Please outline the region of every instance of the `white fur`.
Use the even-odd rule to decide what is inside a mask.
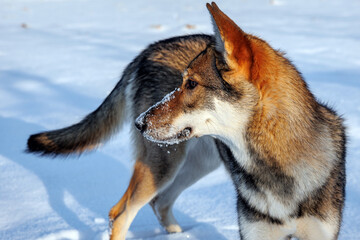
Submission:
[[[264,221],[260,222],[250,222],[240,217],[240,224],[241,232],[247,240],[287,240],[289,236],[293,235],[296,231],[296,221],[292,220],[283,225],[271,224]]]
[[[247,111],[239,109],[230,104],[215,98],[213,102],[214,104],[214,109],[205,109],[193,111],[187,114],[182,114],[171,123],[171,127],[161,130],[163,138],[168,138],[175,135],[179,132],[188,127],[192,128],[191,136],[199,136],[210,135],[221,140],[229,146],[237,160],[243,165],[248,165],[249,158],[246,150],[245,139],[244,140],[245,128],[250,115]]]
[[[290,168],[292,174],[295,178],[297,183],[295,196],[299,196],[298,201],[302,201],[306,196],[307,198],[307,193],[311,192],[323,185],[326,181],[330,174],[330,172],[334,167],[337,158],[335,154],[335,149],[333,141],[329,129],[323,127],[326,129],[319,129],[322,133],[315,142],[319,145],[317,151],[311,151],[311,154],[308,154],[300,161],[295,165]],[[317,161],[313,161],[314,158]],[[310,164],[313,167],[309,167]],[[311,161],[311,164],[308,162]]]
[[[271,191],[266,191],[266,200],[265,200],[267,204],[267,212],[273,217],[280,219],[287,219],[290,214],[294,213],[298,206],[296,202],[292,201],[291,202],[291,203],[286,204],[277,197],[273,195]]]
[[[315,217],[305,217],[298,219],[289,219],[281,225],[268,223],[264,221],[258,222],[250,222],[240,216],[240,223],[241,233],[244,235],[245,239],[252,240],[283,240],[288,239],[289,236],[295,237],[300,239],[315,240],[333,240],[337,229],[336,222],[337,222],[335,218],[329,218],[325,221]]]
[[[134,114],[133,109],[134,109],[133,105],[134,89],[134,79],[135,79],[137,74],[136,72],[132,72],[128,81],[128,83],[125,88],[126,109],[126,113],[128,113],[129,117],[128,119],[133,119]]]
[[[294,236],[299,238],[300,239],[316,240],[320,239],[325,240],[333,240],[335,236],[335,234],[337,230],[337,223],[336,219],[327,219],[327,221],[321,220],[315,217],[304,217],[297,220],[297,230]]]
[[[286,204],[275,196],[269,191],[265,190],[262,192],[258,192],[248,188],[244,182],[238,181],[238,188],[242,195],[253,208],[265,214],[268,214],[273,217],[279,219],[288,219],[289,215],[293,213],[297,206],[297,202],[291,202],[291,204]]]

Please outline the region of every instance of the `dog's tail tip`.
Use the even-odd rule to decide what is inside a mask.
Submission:
[[[57,145],[58,144],[49,138],[46,132],[43,133],[40,133],[31,135],[28,139],[27,144],[27,146],[25,150],[25,153],[30,153],[37,154],[43,156],[54,156],[54,157],[58,155],[69,155],[70,151],[65,151],[67,150]]]
[[[51,153],[50,149],[54,149],[54,145],[55,145],[46,135],[46,133],[37,133],[39,134],[34,134],[29,137],[27,143],[27,147],[25,151],[27,153],[32,153],[44,155]]]

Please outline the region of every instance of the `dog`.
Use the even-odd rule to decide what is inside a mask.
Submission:
[[[317,101],[308,88],[297,69],[286,59],[283,53],[275,50],[264,41],[243,31],[213,3],[207,4],[214,26],[214,36],[204,35],[193,35],[171,38],[150,45],[127,66],[119,82],[98,108],[76,124],[62,129],[35,134],[29,137],[27,151],[52,156],[79,153],[93,149],[106,140],[121,127],[126,120],[135,122],[132,133],[136,147],[134,171],[127,190],[119,202],[110,210],[111,240],[125,239],[126,233],[138,210],[147,203],[151,205],[159,221],[169,233],[181,232],[181,228],[172,214],[172,206],[182,191],[223,163],[231,175],[237,195],[237,206],[240,238],[244,240],[261,239],[288,239],[293,236],[302,239],[337,239],[341,222],[345,191],[345,153],[346,137],[342,119],[333,110]]]
[[[148,140],[164,144],[172,144],[204,136],[212,136],[220,156],[232,178],[237,194],[238,219],[241,239],[251,240],[266,239],[287,239],[294,237],[301,239],[337,239],[341,222],[345,187],[345,131],[342,119],[333,110],[317,101],[296,69],[282,53],[273,49],[264,41],[243,31],[213,3],[206,5],[212,16],[215,34],[215,44],[211,43],[184,69],[182,86],[136,118],[136,126]]]

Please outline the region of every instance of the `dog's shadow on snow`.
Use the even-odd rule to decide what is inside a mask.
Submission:
[[[2,134],[2,154],[23,167],[37,176],[45,188],[49,205],[70,228],[78,230],[81,235],[81,239],[93,239],[96,234],[96,230],[100,230],[106,228],[106,226],[96,226],[99,221],[104,225],[103,217],[107,221],[107,212],[110,208],[121,196],[122,191],[127,185],[127,180],[130,176],[130,171],[118,161],[99,153],[89,154],[73,159],[60,157],[55,159],[27,154],[25,152],[26,143],[28,135],[44,129],[32,124],[25,123],[19,120],[11,118],[0,118],[0,131]]]
[[[55,158],[41,157],[25,153],[26,142],[29,135],[44,130],[40,127],[17,119],[0,117],[0,131],[2,135],[1,145],[2,150],[1,154],[20,165],[37,176],[44,186],[51,209],[72,229],[79,231],[81,239],[101,239],[107,228],[107,215],[109,210],[121,197],[125,191],[131,176],[131,168],[124,165],[120,161],[98,152],[85,154],[79,157]],[[138,214],[130,228],[130,239],[167,239],[172,235],[167,235],[157,221],[150,207],[146,205]],[[184,230],[190,233],[192,238],[203,239],[201,235],[202,230],[191,230],[195,228],[203,229],[207,236],[212,235],[211,239],[226,239],[214,227],[205,223],[198,223],[187,215],[175,210],[175,214],[180,220],[180,225],[185,224]],[[132,152],[128,149],[123,150],[127,152]],[[130,158],[125,153],[124,157]]]

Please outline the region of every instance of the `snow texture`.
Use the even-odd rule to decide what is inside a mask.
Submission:
[[[42,158],[24,153],[27,137],[32,133],[66,126],[76,122],[99,105],[117,82],[123,69],[141,50],[154,41],[177,35],[196,33],[212,33],[211,21],[203,1],[181,0],[176,1],[58,0],[0,0],[0,208],[0,240],[11,240],[108,239],[108,210],[120,199],[128,184],[132,169],[132,144],[128,126],[109,142],[96,152],[85,154],[76,159]],[[326,102],[345,117],[349,137],[347,159],[347,197],[340,240],[360,240],[360,55],[360,2],[356,0],[295,0],[291,1],[279,0],[219,1],[217,5],[247,32],[260,36],[277,49],[281,48],[300,70],[314,93],[320,100]],[[238,231],[234,188],[223,167],[201,180],[182,194],[174,206],[174,214],[183,228],[183,233],[169,235],[161,228],[149,205],[141,209],[130,228],[127,239],[204,239],[213,240],[238,239]]]

